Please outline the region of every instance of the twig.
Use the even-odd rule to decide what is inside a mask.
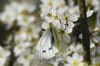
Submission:
[[[90,54],[90,32],[89,31],[87,18],[86,13],[85,0],[78,0],[80,12],[80,21],[82,32],[82,38],[83,36],[82,41],[84,53],[84,62],[91,63]]]
[[[13,30],[12,37],[10,50],[11,54],[9,58],[8,65],[9,66],[14,66],[14,64],[17,58],[15,57],[14,52],[14,32]]]

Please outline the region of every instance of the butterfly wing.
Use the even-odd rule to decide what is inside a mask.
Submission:
[[[50,46],[51,48],[51,38],[52,36],[50,30],[46,30],[43,34],[38,42],[38,43],[35,49],[39,51],[45,50],[49,48]]]
[[[38,42],[38,43],[35,49],[36,50],[36,54],[37,58],[42,59],[48,59],[54,57],[57,52],[58,54],[58,49],[54,46],[53,46],[51,41],[52,37],[51,31],[50,30],[46,30],[43,34]]]

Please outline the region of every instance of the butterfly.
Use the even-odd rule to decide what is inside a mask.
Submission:
[[[41,59],[49,59],[55,56],[59,51],[58,50],[54,45],[52,41],[52,34],[50,30],[51,29],[46,29],[48,30],[45,30],[38,42],[35,48],[35,54],[36,58]]]

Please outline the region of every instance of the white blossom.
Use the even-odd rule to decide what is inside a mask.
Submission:
[[[86,15],[87,13],[87,17],[90,17],[93,13],[95,11],[92,10],[88,10],[90,11],[87,11]]]
[[[31,55],[30,50],[27,50],[25,51],[18,57],[17,62],[23,65],[24,66],[30,66],[30,64],[33,58],[34,58],[32,54]]]
[[[17,44],[14,49],[15,56],[18,56],[23,52],[29,47],[31,46],[31,43],[29,42],[22,42],[24,43]]]
[[[68,66],[66,65],[71,66],[76,66],[83,61],[83,57],[76,53],[74,53],[71,58],[69,55],[66,60],[67,60],[68,64],[65,64],[65,66]]]
[[[99,0],[92,0],[92,3],[94,7],[94,10],[97,11],[99,10]]]
[[[26,13],[31,13],[35,10],[35,6],[31,4],[30,5],[27,3],[21,3],[13,1],[14,2],[9,3],[11,4],[6,5],[4,11],[0,13],[0,19],[3,23],[7,24],[9,28],[13,25],[16,20],[18,21],[18,25],[21,26],[22,26],[29,24],[31,21],[31,23],[35,21],[35,17],[31,15],[32,16],[28,15],[26,17],[25,13],[23,16],[24,11]],[[26,23],[27,23],[28,24],[26,24]],[[23,24],[24,25],[22,25],[22,24]]]
[[[4,66],[4,65],[6,62],[10,54],[11,53],[7,50],[6,50],[0,46],[0,65],[3,66]]]

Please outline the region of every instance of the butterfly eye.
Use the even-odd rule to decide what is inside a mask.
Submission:
[[[43,54],[44,53],[47,51],[43,50]]]

